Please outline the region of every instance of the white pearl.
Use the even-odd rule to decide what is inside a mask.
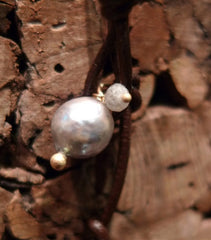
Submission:
[[[112,136],[114,127],[114,122],[111,113],[102,103],[91,97],[80,97],[71,100],[63,104],[56,112],[52,120],[51,126],[52,132],[53,137],[57,151],[62,152],[74,158],[86,158],[94,156],[101,152],[108,144]]]
[[[120,112],[127,108],[131,99],[131,96],[127,88],[123,85],[119,83],[115,83],[108,88],[105,94],[105,104],[111,111]]]

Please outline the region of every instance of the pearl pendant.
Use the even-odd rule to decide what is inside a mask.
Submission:
[[[96,155],[102,151],[108,144],[112,136],[114,128],[114,122],[110,111],[106,108],[104,104],[98,101],[92,97],[79,97],[66,102],[58,108],[52,120],[51,126],[53,139],[54,139],[56,150],[65,154],[73,158],[85,158],[92,157]]]

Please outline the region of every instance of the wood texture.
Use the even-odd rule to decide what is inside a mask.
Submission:
[[[132,140],[131,159],[128,168],[128,176],[125,183],[125,190],[130,191],[130,194],[123,191],[119,204],[119,211],[124,211],[130,210],[134,222],[139,221],[144,222],[139,217],[140,215],[144,216],[145,221],[155,221],[155,219],[164,217],[166,215],[175,213],[193,205],[196,199],[208,188],[209,180],[209,173],[211,165],[209,160],[210,154],[210,149],[208,136],[204,132],[200,122],[200,119],[187,111],[180,109],[173,109],[166,107],[154,107],[149,109],[144,117],[133,125],[134,129],[132,136]],[[198,160],[203,152],[203,164]],[[200,136],[200,142],[197,137]],[[172,193],[171,189],[175,190]],[[136,214],[138,217],[136,221]]]
[[[83,86],[87,71],[90,64],[100,46],[101,41],[100,20],[94,8],[94,4],[84,0],[67,2],[63,1],[55,1],[53,5],[50,1],[19,1],[17,13],[22,22],[22,26],[21,30],[23,34],[22,44],[22,48],[32,66],[35,66],[35,71],[33,75],[30,74],[29,85],[33,91],[39,94],[52,95],[60,98],[65,99],[72,94],[79,94]]]
[[[82,0],[63,1],[37,0],[0,1],[0,239],[5,240],[17,239],[44,240],[50,239],[63,240],[80,240],[85,228],[84,220],[97,215],[104,207],[109,194],[115,166],[118,135],[118,128],[109,146],[102,155],[88,161],[68,161],[68,167],[64,172],[58,173],[52,170],[49,164],[49,158],[55,151],[50,130],[50,122],[55,111],[65,101],[81,94],[87,72],[106,34],[106,22],[100,15],[100,7],[98,1]],[[211,124],[210,78],[211,68],[210,54],[211,46],[211,20],[210,16],[211,2],[207,0],[200,1],[194,0],[182,1],[159,0],[139,2],[132,10],[130,16],[130,34],[133,69],[133,73],[140,82],[139,90],[143,101],[141,108],[132,114],[131,154],[123,191],[109,229],[113,240],[210,240],[211,228],[211,187]],[[109,63],[105,70],[104,80],[109,83],[114,80]]]

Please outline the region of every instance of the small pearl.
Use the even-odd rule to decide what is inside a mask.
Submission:
[[[52,167],[53,168],[58,171],[60,171],[64,169],[65,167],[67,162],[66,161],[66,157],[63,153],[59,152],[53,155],[52,156],[50,160],[50,163]]]
[[[51,126],[53,138],[55,143],[56,148],[58,152],[63,152],[73,158],[86,158],[94,156],[101,152],[108,144],[113,134],[114,122],[111,114],[109,110],[103,104],[92,97],[80,97],[71,100],[63,104],[56,112],[52,120]]]
[[[127,108],[132,97],[131,96],[127,88],[126,87],[119,83],[115,83],[108,88],[105,94],[105,104],[111,111],[120,112]]]

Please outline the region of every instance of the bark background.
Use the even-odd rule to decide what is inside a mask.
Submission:
[[[105,35],[105,20],[101,19],[98,2],[93,0],[73,0],[69,1],[59,0],[2,0],[0,4],[0,239],[7,240],[18,239],[41,239],[73,240],[78,239],[83,230],[83,220],[101,210],[105,204],[111,185],[115,159],[116,134],[100,162],[95,159],[88,162],[77,163],[73,169],[60,173],[53,171],[49,165],[49,158],[55,152],[49,127],[52,116],[56,109],[65,101],[81,94],[88,69],[100,46]],[[211,113],[210,77],[211,67],[211,0],[177,0],[155,0],[136,5],[130,15],[130,35],[134,74],[140,77],[141,83],[140,89],[143,99],[143,105],[133,116],[133,124],[131,154],[124,188],[116,211],[111,222],[110,231],[113,240],[209,240],[211,233]],[[113,79],[107,68],[105,82]]]

